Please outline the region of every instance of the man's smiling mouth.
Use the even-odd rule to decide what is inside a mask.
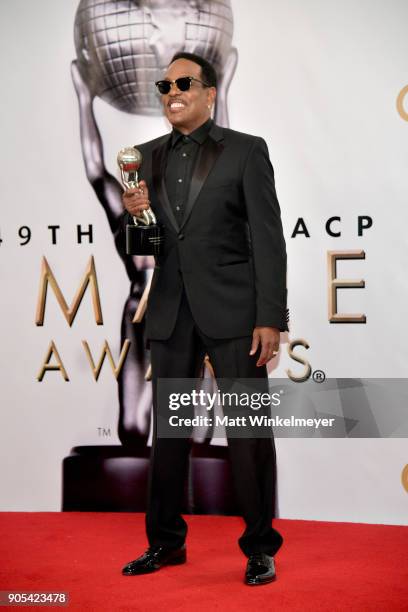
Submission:
[[[169,103],[168,106],[171,111],[177,111],[182,110],[186,106],[183,102],[177,101],[173,101]]]

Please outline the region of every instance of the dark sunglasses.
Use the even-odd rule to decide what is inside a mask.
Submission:
[[[172,84],[176,84],[178,89],[183,92],[189,90],[193,81],[196,81],[200,83],[205,87],[211,87],[208,84],[194,77],[189,76],[185,77],[181,77],[173,81],[167,80],[160,80],[155,83],[158,90],[161,95],[170,93],[171,88]]]

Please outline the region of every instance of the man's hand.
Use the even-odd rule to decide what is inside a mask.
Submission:
[[[274,357],[279,352],[280,334],[279,329],[272,327],[256,327],[253,332],[253,337],[251,349],[249,354],[254,355],[258,349],[260,342],[261,344],[261,352],[258,360],[256,364],[259,367],[264,365]]]
[[[129,189],[124,192],[122,196],[122,201],[124,206],[129,213],[133,216],[140,217],[145,209],[146,210],[150,207],[150,203],[148,189],[145,181],[139,181],[139,188]]]

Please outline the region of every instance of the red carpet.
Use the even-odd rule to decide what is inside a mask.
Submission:
[[[156,574],[136,577],[122,577],[120,571],[122,566],[140,554],[146,547],[143,515],[126,513],[1,513],[1,554],[0,590],[51,591],[68,591],[71,603],[65,608],[46,607],[50,609],[103,612],[126,611],[234,611],[246,610],[347,611],[408,611],[408,527],[308,521],[277,520],[273,523],[286,539],[276,557],[277,581],[268,585],[250,588],[241,582],[246,561],[235,542],[242,529],[241,520],[235,517],[189,516],[188,563],[182,566],[166,567]],[[39,610],[39,607],[25,606],[24,610]]]

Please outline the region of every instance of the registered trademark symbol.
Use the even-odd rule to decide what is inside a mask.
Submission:
[[[317,383],[323,383],[326,377],[325,373],[321,370],[315,370],[312,375],[313,380]]]

